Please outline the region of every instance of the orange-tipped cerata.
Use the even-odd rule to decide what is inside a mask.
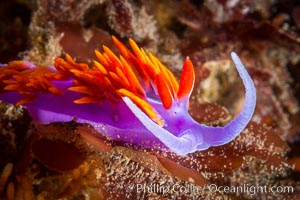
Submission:
[[[147,91],[150,89],[157,93],[165,109],[169,109],[175,101],[190,93],[194,79],[193,68],[191,62],[188,58],[184,63],[183,71],[179,85],[173,73],[159,61],[159,59],[150,53],[147,54],[143,49],[138,47],[134,40],[129,39],[129,43],[132,49],[132,52],[120,41],[116,37],[112,36],[113,42],[118,49],[121,55],[119,57],[106,46],[103,46],[104,52],[95,51],[97,60],[93,61],[92,68],[85,63],[78,63],[67,53],[65,59],[59,58],[55,59],[54,68],[48,67],[40,67],[32,69],[26,66],[26,62],[12,62],[8,64],[9,70],[2,67],[3,74],[0,77],[5,85],[3,90],[13,90],[17,91],[24,96],[17,104],[19,105],[31,102],[36,98],[38,92],[51,93],[55,95],[63,95],[61,91],[53,85],[51,81],[66,80],[71,77],[73,81],[73,86],[69,86],[67,90],[82,94],[83,96],[73,101],[76,104],[102,103],[106,100],[115,102],[125,96],[129,98],[155,122],[160,123],[160,118],[156,111],[147,100]],[[13,76],[14,80],[3,80]]]

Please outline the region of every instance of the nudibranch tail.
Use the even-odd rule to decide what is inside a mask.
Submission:
[[[147,53],[130,38],[129,42],[132,52],[121,42],[117,38],[112,37],[114,43],[120,53],[119,57],[107,47],[103,46],[104,52],[94,51],[97,58],[90,67],[87,63],[78,63],[67,53],[65,59],[56,58],[54,66],[38,67],[24,61],[14,61],[0,67],[0,100],[10,103],[25,106],[33,119],[41,123],[62,122],[70,121],[74,118],[80,123],[89,123],[106,136],[114,139],[152,148],[166,147],[172,151],[182,155],[215,146],[224,144],[232,140],[246,127],[252,116],[255,108],[256,100],[255,88],[253,82],[236,54],[232,52],[232,58],[243,81],[246,91],[245,104],[241,112],[234,120],[224,127],[211,127],[200,124],[193,120],[188,111],[188,101],[194,86],[195,78],[194,68],[190,59],[185,59],[179,84],[172,72],[165,66],[152,53]]]

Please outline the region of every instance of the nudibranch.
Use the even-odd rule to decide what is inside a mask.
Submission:
[[[187,57],[184,63],[179,83],[172,72],[165,66],[152,53],[147,53],[130,38],[129,42],[132,52],[116,38],[112,37],[114,43],[120,53],[119,57],[107,47],[103,46],[104,52],[95,51],[97,60],[93,61],[93,65],[75,62],[67,53],[65,59],[56,58],[54,66],[38,67],[26,61],[13,61],[0,66],[0,100],[5,102],[24,106],[36,122],[47,124],[53,122],[66,122],[74,120],[79,123],[88,123],[105,136],[111,139],[138,145],[148,148],[169,150],[180,155],[185,155],[200,150],[204,150],[212,146],[217,146],[225,144],[231,141],[241,133],[251,119],[255,109],[256,101],[256,92],[254,84],[238,56],[234,53],[230,54],[245,87],[245,103],[240,113],[229,123],[223,127],[211,127],[197,122],[188,114],[188,103],[194,84],[195,77],[194,70],[191,60]]]

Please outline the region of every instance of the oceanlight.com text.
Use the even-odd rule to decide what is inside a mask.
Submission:
[[[134,184],[136,185],[131,185],[127,187],[127,191],[134,191],[138,193],[157,193],[164,195],[170,193],[190,194],[195,195],[201,195],[205,193],[213,193],[234,194],[238,195],[243,194],[254,195],[268,193],[284,193],[289,194],[294,192],[294,186],[274,185],[255,185],[245,184],[233,186],[220,185],[212,184],[206,184],[201,187],[196,186],[192,184],[186,185],[185,186],[177,184],[171,185],[149,184]]]
[[[268,185],[252,185],[246,184],[235,186],[225,186],[213,184],[208,184],[210,185],[207,185],[209,191],[214,193],[217,192],[222,192],[226,194],[233,193],[239,194],[246,193],[251,195],[255,195],[261,193],[261,194],[266,193],[292,193],[295,191],[294,190],[293,186],[282,186],[278,185],[274,186]]]

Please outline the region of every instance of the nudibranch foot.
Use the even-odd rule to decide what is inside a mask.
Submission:
[[[46,124],[53,122],[67,122],[75,119],[79,123],[88,123],[105,136],[112,139],[142,146],[146,148],[159,149],[164,148],[181,155],[185,155],[193,152],[228,143],[241,133],[251,119],[256,105],[256,94],[254,83],[237,55],[233,52],[231,55],[245,87],[245,101],[242,111],[230,123],[223,127],[210,127],[195,121],[188,112],[188,102],[194,86],[195,76],[193,64],[189,58],[185,60],[179,83],[175,78],[174,74],[151,53],[147,53],[130,38],[129,42],[132,52],[116,38],[112,38],[120,53],[119,57],[107,47],[103,46],[104,52],[94,51],[97,58],[90,67],[85,63],[77,63],[67,54],[66,59],[56,58],[54,66],[44,67],[39,67],[24,61],[14,61],[0,67],[0,100],[18,105],[22,105],[27,108],[32,118],[38,122]]]

